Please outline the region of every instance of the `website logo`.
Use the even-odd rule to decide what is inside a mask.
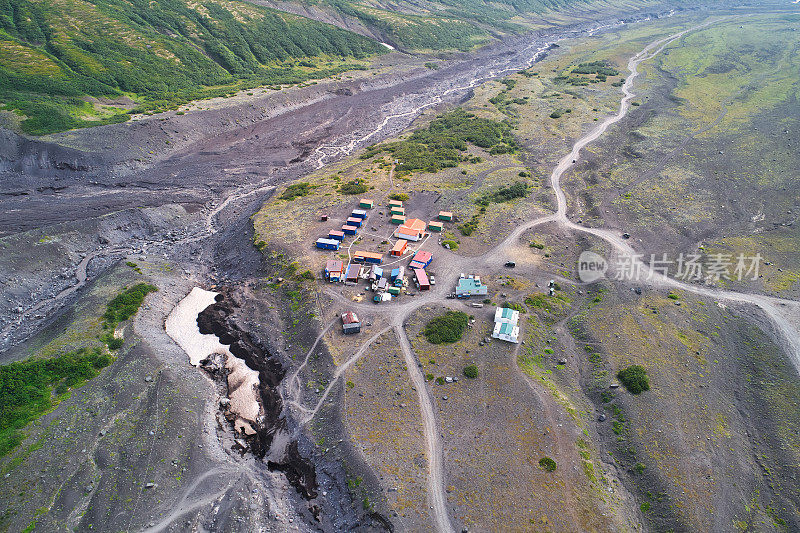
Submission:
[[[583,251],[578,258],[578,276],[581,281],[587,283],[591,283],[605,277],[606,270],[608,269],[608,263],[604,257],[592,251]]]

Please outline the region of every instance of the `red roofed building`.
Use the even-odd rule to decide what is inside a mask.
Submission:
[[[343,332],[346,334],[359,333],[361,325],[358,316],[354,312],[348,311],[349,312],[344,312],[341,316],[343,327]]]
[[[426,223],[419,219],[408,219],[395,231],[394,236],[397,238],[415,242],[422,239],[424,236],[426,227]]]

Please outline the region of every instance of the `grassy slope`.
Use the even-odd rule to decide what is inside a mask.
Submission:
[[[355,0],[291,0],[300,8],[312,7],[335,12],[340,16],[356,20],[382,35],[391,43],[404,49],[425,50],[439,50],[452,49],[466,51],[478,44],[487,42],[493,35],[523,32],[532,28],[568,23],[584,17],[591,17],[601,12],[627,11],[655,4],[647,0],[640,0],[624,3],[616,0],[600,3],[593,0],[502,0],[490,2],[482,0],[442,0],[426,3],[422,7],[415,2],[398,2]]]
[[[300,81],[330,75],[354,65],[345,62],[383,51],[381,45],[355,34],[294,15],[241,2],[216,0],[193,4],[187,0],[158,0],[154,3],[136,0],[0,0],[0,106],[16,112],[16,118],[7,116],[5,124],[35,135],[128,120],[129,113],[173,108],[188,100],[219,96],[258,85]],[[414,4],[339,0],[296,0],[299,12],[312,5],[369,27],[397,46],[418,51],[468,50],[488,42],[493,35],[522,32],[537,27],[565,23],[598,12],[627,11],[652,4],[651,0],[637,0],[632,4],[613,1],[600,5],[589,0],[518,1],[504,0],[498,2],[442,0],[422,8]]]
[[[187,100],[226,94],[241,88],[273,83],[296,82],[342,70],[347,60],[363,58],[384,50],[379,44],[349,32],[308,19],[242,3],[210,0],[201,4],[180,0],[160,0],[154,3],[141,0],[49,0],[34,2],[27,0],[0,0],[0,103],[28,117],[20,123],[23,132],[39,134],[128,119],[126,114],[133,106],[138,110],[170,108]],[[104,106],[87,100],[86,96],[118,98]]]
[[[645,240],[659,242],[659,248],[651,251],[695,252],[700,246],[707,254],[753,255],[759,252],[769,264],[761,264],[762,279],[744,282],[726,282],[733,288],[761,291],[792,298],[800,291],[797,248],[798,230],[795,221],[799,198],[794,183],[800,162],[797,139],[800,123],[797,107],[798,89],[797,78],[800,17],[787,15],[762,15],[715,25],[674,42],[652,65],[645,65],[646,77],[637,82],[642,106],[630,115],[641,123],[623,145],[611,143],[590,148],[600,168],[582,169],[566,183],[578,178],[587,194],[579,206],[587,217],[606,209],[619,213],[627,228],[656,235]]]

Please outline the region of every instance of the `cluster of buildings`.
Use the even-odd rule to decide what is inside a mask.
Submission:
[[[518,324],[520,312],[518,311],[504,307],[498,307],[495,312],[494,323],[495,323],[492,335],[493,338],[515,343],[519,343],[519,328]]]
[[[331,282],[357,283],[360,279],[368,280],[372,289],[375,293],[374,301],[379,302],[387,301],[400,294],[402,288],[408,285],[406,274],[410,274],[419,290],[430,290],[436,279],[426,271],[434,257],[430,252],[418,250],[414,253],[407,267],[401,266],[391,269],[381,267],[384,256],[380,253],[357,250],[352,255],[350,261],[332,259],[326,261],[324,275]],[[398,226],[392,233],[397,240],[388,254],[393,258],[399,258],[409,253],[410,244],[422,241],[428,232],[442,232],[444,222],[453,221],[453,213],[444,211],[440,212],[436,220],[432,220],[426,224],[423,220],[415,218],[407,219],[402,200],[390,200],[388,208],[390,221]],[[353,209],[341,229],[330,230],[327,236],[317,239],[316,244],[317,249],[337,251],[347,236],[355,236],[366,222],[368,210],[374,208],[374,201],[370,199],[361,199],[357,208]],[[322,221],[327,221],[327,215],[322,215]]]
[[[371,209],[375,203],[371,200],[367,199],[362,199],[359,204],[359,208],[353,209],[350,215],[342,226],[340,230],[329,230],[327,237],[319,238],[316,242],[316,247],[320,249],[331,250],[338,250],[346,236],[355,236],[364,223],[367,217],[367,213],[366,209]],[[321,215],[322,221],[327,221],[327,215]]]

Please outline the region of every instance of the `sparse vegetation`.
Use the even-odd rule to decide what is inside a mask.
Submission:
[[[448,344],[456,342],[461,339],[463,333],[467,326],[469,318],[466,313],[458,311],[448,311],[432,319],[425,327],[422,332],[426,339],[433,344]]]
[[[620,381],[630,393],[637,394],[649,390],[649,379],[645,369],[640,365],[632,365],[618,372],[617,376]]]

